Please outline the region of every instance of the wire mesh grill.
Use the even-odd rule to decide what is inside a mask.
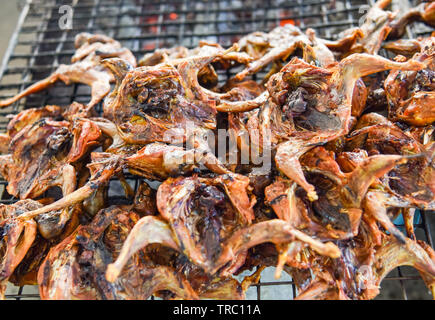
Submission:
[[[74,36],[80,32],[103,33],[114,38],[130,49],[139,58],[144,54],[159,48],[181,45],[190,48],[197,46],[200,40],[216,41],[226,48],[245,34],[256,31],[269,31],[280,25],[291,23],[303,29],[312,28],[323,38],[335,39],[340,31],[357,26],[361,18],[373,2],[372,0],[258,0],[202,0],[198,1],[182,0],[155,1],[151,0],[89,0],[71,1],[49,0],[28,0],[23,6],[22,12],[0,71],[0,99],[4,99],[17,93],[33,83],[49,75],[62,63],[68,64],[74,52]],[[66,105],[74,101],[86,103],[90,95],[89,87],[79,84],[66,85],[57,83],[49,89],[31,96],[0,111],[0,131],[5,131],[9,114],[15,114],[26,108],[37,107],[49,104]],[[273,278],[273,267],[262,275],[260,282],[247,290],[247,298],[253,299],[294,298],[297,292],[293,282],[284,276],[278,281]],[[406,268],[397,268],[383,281],[383,287],[390,284],[397,285],[398,298],[407,299],[411,293],[409,287],[411,282],[421,281],[417,273]],[[61,30],[59,26],[59,8],[63,5],[73,5],[73,28],[69,30]],[[419,221],[415,225],[417,237],[433,245],[426,213],[421,212]],[[17,299],[38,298],[37,294],[25,293],[27,288],[19,287],[17,294],[9,294],[6,298]],[[6,181],[0,180],[1,203],[9,204],[17,201],[5,191]],[[408,28],[408,36],[426,35],[430,30],[418,25]],[[118,203],[123,201],[123,197],[118,196],[115,188],[109,188],[109,202]],[[129,182],[136,188],[138,184],[138,179],[128,175]],[[404,0],[405,5],[411,6],[408,0]],[[221,77],[229,77],[228,72]]]

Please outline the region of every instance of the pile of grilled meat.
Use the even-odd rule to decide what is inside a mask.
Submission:
[[[129,49],[107,36],[82,33],[75,38],[76,51],[70,65],[61,65],[52,75],[0,104],[4,107],[57,81],[83,83],[91,87],[91,100],[86,105],[75,102],[68,106],[49,105],[22,111],[11,118],[6,132],[0,135],[0,174],[8,181],[7,192],[20,201],[0,207],[0,296],[4,296],[7,281],[17,285],[38,284],[41,299],[146,299],[153,295],[166,299],[243,299],[249,286],[256,283],[263,268],[275,265],[277,279],[284,271],[292,277],[298,289],[297,299],[373,299],[380,291],[380,283],[392,269],[404,265],[415,267],[431,292],[435,295],[435,252],[427,243],[416,239],[412,223],[416,210],[435,210],[435,129],[435,37],[402,39],[406,25],[417,20],[435,26],[435,2],[424,3],[403,17],[388,10],[389,1],[381,0],[372,7],[363,26],[340,33],[337,41],[321,40],[311,28],[304,32],[290,24],[265,32],[250,33],[228,49],[207,41],[192,49],[181,47],[155,50],[138,61]],[[237,150],[224,150],[233,162],[224,161],[211,146],[208,134],[224,129]],[[115,182],[122,186],[126,201],[115,205],[108,200],[109,184]],[[401,230],[392,223],[401,214],[406,226]],[[380,49],[392,51],[393,60],[377,55]],[[130,175],[141,178],[135,189],[127,182]],[[234,74],[224,84],[218,75],[223,73]],[[270,152],[270,163],[259,161]],[[95,111],[102,104],[102,115]],[[243,272],[249,277],[235,277]],[[240,155],[249,155],[247,162]]]

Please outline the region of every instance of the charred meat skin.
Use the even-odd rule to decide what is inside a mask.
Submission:
[[[401,38],[405,34],[407,25],[413,22],[417,21],[422,22],[428,25],[428,26],[435,27],[435,4],[431,1],[427,2],[423,2],[414,8],[413,8],[400,17],[398,17],[392,22],[391,26],[392,30],[389,35],[389,39],[394,39]]]
[[[235,176],[231,177],[221,176],[214,180],[210,180],[198,178],[170,179],[160,186],[157,196],[157,203],[159,211],[167,223],[158,222],[146,216],[135,228],[129,236],[118,260],[108,268],[106,276],[110,281],[114,281],[130,256],[140,248],[155,243],[159,243],[177,250],[186,255],[192,263],[202,267],[208,274],[213,274],[232,261],[237,260],[238,256],[243,256],[247,249],[260,243],[269,242],[277,243],[288,242],[295,238],[306,238],[299,232],[291,228],[283,221],[273,220],[251,224],[253,200],[250,200],[243,187],[247,186],[240,177]],[[331,244],[327,244],[324,249],[328,248],[333,256],[335,247]],[[157,223],[160,225],[161,232],[155,233],[156,227],[151,227]],[[225,193],[217,188],[224,188]]]
[[[101,133],[98,127],[86,120],[77,120],[73,129],[68,121],[56,121],[43,118],[33,124],[28,125],[19,131],[10,142],[9,149],[10,154],[2,156],[2,174],[9,183],[7,188],[9,193],[22,199],[36,197],[52,186],[60,186],[66,194],[75,188],[75,180],[73,163],[83,157],[94,147],[98,145]]]
[[[62,211],[54,211],[38,217],[39,218],[22,221],[15,219],[26,212],[43,207],[43,203],[28,199],[22,200],[10,205],[1,205],[0,210],[0,226],[1,232],[0,236],[1,270],[0,269],[2,288],[4,282],[10,281],[16,285],[22,286],[28,284],[34,285],[37,284],[37,273],[42,262],[51,248],[62,240],[72,232],[78,226],[81,213],[80,207],[76,206],[69,208],[66,212]]]
[[[165,232],[161,231],[159,237],[146,234],[144,230],[148,230],[150,225],[158,223],[149,219],[144,220],[130,235],[122,252],[122,258],[113,265],[113,272],[108,272],[108,278],[113,279],[126,261],[127,257],[139,248],[155,241],[183,252],[192,262],[208,271],[213,268],[213,263],[219,259],[222,251],[222,242],[236,230],[241,227],[249,225],[253,218],[252,206],[255,202],[255,198],[250,198],[247,192],[249,181],[244,177],[235,175],[231,176],[221,176],[215,179],[193,178],[186,178],[168,179],[160,186],[157,195],[157,206],[162,218],[169,222],[167,226],[159,221],[160,229],[165,229]],[[140,238],[136,233],[144,233]]]
[[[366,150],[368,154],[394,154],[408,156],[423,154],[427,152],[423,146],[411,136],[405,133],[393,124],[388,123],[370,125],[355,131],[351,134],[346,143],[345,150],[352,150],[356,148]],[[387,178],[383,181],[397,196],[401,196],[419,206],[429,206],[434,199],[434,194],[433,185],[429,182],[434,174],[430,158],[422,156],[408,159],[407,164],[398,166],[389,173]],[[400,175],[401,179],[394,179]],[[415,175],[418,170],[419,174]]]
[[[180,74],[172,65],[152,67],[141,67],[133,70],[126,74],[120,85],[118,94],[112,104],[107,106],[108,117],[113,118],[123,140],[129,143],[145,144],[152,142],[174,142],[170,140],[176,138],[165,134],[167,130],[181,128],[190,121],[195,125],[207,128],[215,128],[215,110],[208,105],[191,102],[185,98],[187,93],[184,87]]]
[[[283,128],[288,128],[288,140],[278,145],[275,157],[275,161],[279,170],[302,186],[308,194],[310,200],[315,200],[317,196],[313,186],[308,183],[303,175],[298,159],[302,154],[311,149],[310,145],[327,142],[347,133],[349,129],[352,109],[352,98],[355,88],[355,84],[360,77],[392,68],[418,70],[422,68],[422,64],[416,61],[409,61],[407,65],[398,63],[382,58],[365,54],[356,54],[344,59],[336,66],[329,69],[320,68],[310,65],[298,59],[294,59],[277,74],[269,80],[269,87],[271,91],[271,97],[273,104],[282,115],[279,119],[288,125]],[[284,113],[289,108],[296,107],[300,108],[299,112],[293,113]]]
[[[23,222],[12,219],[24,212],[43,206],[40,204],[31,200],[22,200],[10,206],[4,205],[2,203],[0,210],[0,228],[1,232],[0,237],[1,268],[0,273],[0,298],[4,300],[4,294],[8,280],[16,268],[25,256],[27,252],[32,245],[37,233],[37,225],[35,221],[31,220]]]

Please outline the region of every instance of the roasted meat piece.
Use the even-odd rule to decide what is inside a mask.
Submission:
[[[423,1],[422,3],[408,11],[403,15],[401,17],[397,17],[391,24],[392,29],[388,37],[390,39],[395,39],[400,38],[404,35],[406,31],[406,27],[411,23],[417,21],[422,22],[428,25],[428,26],[435,27],[435,3],[432,1]]]
[[[349,173],[343,173],[335,159],[335,155],[322,147],[318,147],[306,153],[301,160],[307,178],[315,187],[319,198],[312,202],[302,195],[300,188],[293,182],[280,178],[274,183],[266,188],[265,192],[267,201],[272,207],[279,218],[289,222],[293,226],[310,236],[325,240],[332,239],[349,239],[357,235],[362,215],[361,204],[369,187],[374,181],[395,167],[398,163],[406,161],[403,157],[391,155],[373,156],[365,159]]]
[[[409,60],[408,65],[394,62],[380,57],[363,54],[355,54],[343,60],[338,64],[328,68],[322,68],[309,64],[298,58],[294,58],[278,73],[272,76],[268,82],[267,86],[270,97],[259,109],[242,114],[229,116],[229,125],[232,135],[236,140],[239,148],[247,154],[251,154],[251,160],[255,161],[260,155],[267,153],[263,146],[272,146],[272,151],[276,150],[275,159],[277,168],[288,177],[296,182],[304,188],[308,194],[309,199],[313,200],[317,198],[314,187],[307,182],[304,176],[298,160],[300,156],[317,144],[325,143],[341,136],[349,131],[351,122],[352,108],[356,115],[361,112],[362,107],[353,101],[354,94],[360,92],[356,96],[366,96],[365,87],[356,89],[355,85],[362,76],[392,68],[418,70],[424,66],[418,62]]]
[[[91,100],[87,105],[87,109],[91,109],[105,97],[110,92],[110,83],[114,81],[113,75],[106,69],[100,63],[102,59],[112,57],[118,57],[127,60],[131,65],[136,65],[136,60],[132,53],[126,48],[121,46],[119,42],[103,35],[85,33],[81,33],[76,36],[75,41],[76,52],[71,60],[72,65],[60,65],[55,72],[45,79],[37,82],[15,96],[6,100],[0,101],[0,107],[5,107],[15,102],[28,95],[42,90],[60,80],[67,84],[74,82],[86,84],[91,87]]]
[[[172,269],[176,274],[181,275],[188,283],[196,294],[199,299],[226,299],[237,300],[245,298],[245,292],[247,288],[247,284],[242,284],[237,280],[231,276],[208,275],[204,270],[190,262],[185,255],[171,248],[158,244],[152,244],[143,249],[149,258],[150,265],[156,266],[165,266]],[[164,292],[158,292],[154,295],[165,299],[178,298],[172,293],[168,291]]]
[[[53,120],[60,120],[62,117],[62,108],[58,106],[49,105],[44,107],[38,108],[32,108],[24,110],[16,115],[10,120],[8,124],[6,133],[2,133],[0,136],[0,148],[3,153],[7,153],[9,149],[9,145],[13,137],[19,132],[27,126],[32,124],[43,118],[47,118]]]
[[[153,66],[164,63],[176,66],[187,58],[191,57],[200,56],[214,55],[218,52],[223,51],[223,49],[219,44],[211,42],[200,41],[199,46],[196,48],[189,50],[184,47],[176,47],[169,49],[158,49],[151,53],[146,54],[139,62],[138,66]],[[218,82],[218,76],[215,70],[216,67],[227,69],[232,66],[232,62],[244,64],[251,62],[254,59],[245,52],[232,52],[217,58],[213,62],[213,66],[211,63],[203,67],[198,73],[198,80],[201,85],[207,88],[213,88],[217,86]]]
[[[243,264],[248,248],[265,242],[280,243],[286,243],[299,238],[305,238],[299,231],[294,229],[284,221],[274,220],[265,221],[252,224],[254,200],[248,196],[247,189],[249,181],[244,177],[236,175],[225,175],[212,179],[198,178],[170,179],[164,182],[159,188],[157,196],[157,203],[160,214],[167,222],[151,217],[145,217],[137,224],[128,237],[117,261],[109,266],[106,276],[110,281],[115,280],[130,257],[139,249],[153,243],[158,243],[172,248],[185,254],[191,262],[200,267],[207,273],[212,275],[218,272],[222,275],[230,275]],[[333,244],[327,244],[330,250],[334,251]]]
[[[384,118],[377,116],[379,124],[375,123],[354,131],[347,140],[344,147],[346,151],[353,150],[365,150],[368,155],[381,154],[396,154],[408,157],[406,164],[398,165],[382,178],[376,182],[377,187],[368,192],[364,201],[363,206],[366,213],[376,220],[400,240],[404,241],[404,236],[391,222],[387,209],[392,207],[401,208],[410,208],[419,207],[423,209],[431,209],[434,205],[434,191],[432,182],[434,173],[432,162],[433,157],[431,149],[427,149],[410,135],[405,133],[399,128]],[[413,238],[413,225],[408,221],[412,219],[412,212],[404,210],[404,219],[407,223],[407,233]],[[353,166],[364,159],[355,157],[347,164]]]
[[[406,265],[415,267],[420,273],[428,286],[432,291],[435,279],[435,262],[431,250],[426,251],[427,245],[406,238],[405,244],[398,243],[394,237],[383,234],[381,244],[373,245],[372,235],[368,229],[363,229],[353,243],[344,243],[339,244],[342,254],[340,259],[326,261],[322,257],[312,264],[313,272],[316,276],[312,278],[310,284],[305,286],[296,299],[303,300],[323,299],[321,300],[373,299],[379,294],[379,286],[387,274],[397,267]]]
[[[403,64],[394,62],[380,57],[363,54],[356,54],[344,59],[337,65],[329,69],[321,68],[310,65],[296,57],[277,74],[271,77],[267,85],[271,98],[269,103],[272,109],[269,113],[271,119],[276,120],[269,125],[274,135],[280,134],[279,141],[283,141],[277,146],[275,161],[279,170],[304,188],[308,194],[309,200],[316,200],[317,196],[313,186],[306,181],[300,166],[298,158],[316,144],[327,142],[341,136],[349,131],[352,108],[352,99],[355,89],[355,84],[360,77],[389,69],[419,70],[423,67],[420,63],[412,60]]]
[[[307,59],[318,60],[320,65],[325,66],[335,62],[334,57],[322,40],[316,38],[314,30],[308,29],[306,35],[297,27],[287,24],[276,28],[269,33],[255,32],[246,36],[239,40],[238,44],[241,50],[245,51],[255,59],[242,71],[237,74],[234,79],[240,81],[249,75],[258,72],[272,62],[277,63],[280,61],[285,61],[298,47],[304,51],[304,55]]]
[[[196,178],[180,178],[167,180],[160,186],[157,195],[157,204],[160,214],[172,225],[173,235],[170,227],[164,227],[169,231],[160,233],[160,237],[166,234],[164,242],[168,242],[173,249],[184,248],[183,251],[192,262],[208,271],[214,268],[213,264],[219,257],[222,249],[221,243],[241,227],[249,225],[253,219],[252,207],[255,202],[254,198],[249,199],[248,190],[249,180],[243,176],[233,175],[228,177],[222,176],[214,179]],[[120,260],[115,263],[115,269],[120,270],[127,257],[138,248],[133,242],[145,247],[150,241],[150,234],[143,231],[156,223],[148,218],[147,223],[141,221],[128,238]],[[163,228],[162,221],[160,228]]]
[[[206,104],[192,103],[185,98],[188,93],[183,86],[183,82],[176,68],[170,65],[160,65],[153,67],[140,67],[124,74],[115,98],[110,104],[105,104],[105,113],[109,119],[113,119],[123,140],[129,143],[135,143],[144,144],[152,142],[167,142],[172,143],[175,138],[165,131],[173,130],[176,135],[176,129],[183,130],[189,120],[194,125],[206,128],[215,128],[215,109]],[[177,135],[183,136],[183,131]]]
[[[181,46],[177,46],[169,49],[165,48],[161,49],[156,49],[154,52],[145,54],[138,62],[138,66],[142,67],[143,66],[153,66],[170,61],[177,59],[181,59],[187,57],[189,54],[189,49],[185,47]]]
[[[396,194],[421,207],[431,206],[431,203],[434,199],[434,191],[431,182],[433,178],[432,157],[433,157],[431,149],[427,149],[420,143],[410,135],[405,133],[398,127],[390,122],[385,123],[375,124],[366,126],[351,133],[345,144],[345,150],[348,151],[358,149],[366,150],[369,155],[379,154],[402,155],[408,157],[407,164],[398,166],[392,170],[382,182],[391,190]]]
[[[37,233],[37,226],[36,222],[32,220],[22,221],[18,221],[13,218],[25,212],[39,207],[40,204],[31,200],[24,200],[9,206],[2,204],[0,208],[0,235],[1,239],[0,244],[1,263],[0,276],[0,298],[4,300],[4,294],[8,280],[27,252],[32,245]]]
[[[385,10],[390,4],[392,0],[378,0],[365,15],[364,23],[359,28],[361,34],[355,34],[356,30],[354,29],[348,29],[338,37],[344,39],[355,37],[356,41],[352,44],[347,52],[343,52],[345,56],[354,53],[366,53],[376,55],[381,47],[383,42],[391,31],[391,24],[396,14],[389,11]]]
[[[38,231],[31,247],[28,249],[26,254],[19,264],[15,269],[13,274],[9,278],[9,282],[10,282],[17,286],[32,285],[37,285],[37,273],[43,261],[52,247],[56,245],[75,230],[79,223],[84,221],[80,207],[78,205],[70,208],[66,215],[60,210],[44,214],[34,219],[37,224],[37,229]],[[38,203],[38,207],[43,206]],[[29,200],[21,200],[24,201],[31,201]]]
[[[133,54],[110,37],[81,33],[75,39],[76,51],[69,65],[61,65],[54,74],[0,104],[0,108],[58,81],[83,83],[91,87],[91,100],[87,106],[74,101],[68,106],[47,106],[25,110],[12,117],[5,133],[0,134],[0,172],[8,182],[6,189],[17,203],[0,206],[0,298],[8,281],[20,286],[38,283],[42,299],[147,299],[151,296],[166,299],[244,299],[247,288],[259,281],[263,268],[275,266],[275,279],[284,271],[291,276],[299,292],[298,299],[372,299],[378,295],[381,282],[392,269],[404,265],[415,267],[430,290],[435,294],[435,251],[414,232],[414,215],[420,210],[435,210],[435,137],[433,108],[434,36],[397,40],[383,45],[384,39],[401,36],[406,25],[415,20],[431,25],[434,6],[426,2],[403,16],[389,11],[390,0],[378,0],[365,16],[359,27],[344,31],[333,41],[320,38],[313,29],[302,30],[288,23],[268,32],[253,32],[228,48],[209,41],[200,41],[196,48],[175,47],[147,53],[137,65]],[[379,56],[381,46],[399,55],[393,61]],[[393,223],[401,214],[405,232]],[[103,99],[102,114],[96,105]]]
[[[137,174],[145,178],[161,180],[181,172],[186,173],[198,171],[196,164],[203,163],[213,171],[220,173],[230,173],[226,168],[219,164],[214,155],[207,152],[198,152],[194,149],[186,151],[184,148],[160,143],[152,143],[139,150],[128,155],[112,153],[99,153],[95,152],[91,154],[92,161],[87,166],[91,173],[89,180],[81,187],[65,196],[57,201],[42,208],[29,212],[19,219],[28,219],[44,213],[69,207],[90,198],[106,185],[111,178],[122,173],[124,169],[129,169],[133,174]]]
[[[113,119],[117,130],[110,129],[112,135],[120,136],[116,139],[112,136],[113,140],[121,140],[128,144],[147,144],[155,142],[160,142],[172,144],[178,144],[187,143],[190,148],[196,149],[198,154],[204,154],[207,163],[215,162],[214,168],[220,173],[227,172],[210,151],[206,141],[202,137],[207,134],[207,130],[216,128],[216,111],[214,103],[209,103],[195,99],[191,89],[186,87],[181,75],[176,68],[171,65],[160,65],[152,67],[141,67],[130,71],[119,68],[119,60],[111,60],[106,62],[117,76],[118,85],[105,105],[105,113],[108,118]],[[194,151],[186,150],[187,154]],[[164,149],[164,145],[157,145]]]
[[[179,298],[188,299],[196,298],[196,294],[187,282],[172,269],[164,266],[150,266],[143,252],[137,254],[129,260],[129,264],[121,274],[116,282],[112,283],[106,281],[104,274],[108,263],[116,259],[124,240],[139,218],[136,213],[117,207],[109,207],[99,213],[89,225],[81,226],[62,242],[51,250],[41,267],[38,276],[41,299],[79,299],[84,300],[107,299],[146,299],[156,291],[169,290]]]
[[[91,163],[87,164],[88,167],[91,174],[89,179],[83,186],[72,192],[55,202],[25,213],[16,219],[23,221],[28,220],[49,212],[67,208],[83,201],[89,198],[101,187],[108,184],[109,180],[115,175],[121,173],[123,168],[121,158],[112,154],[95,152],[91,154]]]
[[[32,200],[20,200],[12,205],[0,205],[0,298],[3,297],[8,280],[17,285],[36,284],[36,274],[50,247],[72,231],[78,224],[78,217],[80,212],[77,207],[71,209],[71,216],[74,218],[59,224],[59,217],[62,212],[54,212],[38,217],[40,219],[31,219],[22,221],[15,218],[27,212],[43,207],[42,203]]]
[[[17,133],[10,142],[9,149],[10,154],[1,156],[1,173],[9,183],[7,189],[10,194],[23,199],[37,197],[52,186],[60,186],[65,195],[75,190],[76,180],[75,169],[71,164],[79,160],[98,144],[101,132],[92,122],[85,120],[78,120],[73,123],[65,121],[56,121],[44,118],[28,125]]]
[[[255,59],[254,61],[249,64],[247,68],[237,74],[235,78],[236,80],[240,81],[250,74],[255,73],[263,68],[275,60],[283,60],[291,54],[296,49],[296,43],[302,39],[306,40],[306,35],[298,28],[292,25],[288,24],[282,27],[277,27],[268,33],[260,32],[254,32],[240,39],[238,43],[240,49],[246,52]]]
[[[421,43],[422,45],[422,41],[421,37],[416,39],[401,39],[394,41],[389,42],[384,44],[383,48],[397,55],[401,55],[410,58],[415,54],[421,52],[422,50]]]

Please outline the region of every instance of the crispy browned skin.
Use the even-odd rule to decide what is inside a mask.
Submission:
[[[394,154],[408,156],[422,155],[418,157],[408,159],[407,164],[398,166],[391,171],[383,182],[390,189],[397,195],[421,207],[430,206],[434,199],[434,187],[432,183],[434,172],[432,165],[432,153],[411,136],[406,134],[396,126],[390,123],[369,125],[353,132],[348,139],[345,146],[345,150],[353,150],[357,148],[366,150],[369,155],[374,154]],[[395,177],[401,177],[397,180]]]
[[[72,206],[66,214],[61,210],[47,213],[40,216],[33,220],[37,223],[37,233],[32,245],[27,251],[27,253],[15,269],[13,274],[10,276],[9,281],[17,286],[32,285],[37,285],[37,273],[43,261],[51,248],[68,236],[76,229],[79,223],[82,218],[82,213],[79,206]],[[35,203],[36,207],[41,207],[40,203]],[[24,201],[31,201],[29,200],[21,200]]]
[[[2,174],[9,183],[7,189],[9,193],[22,199],[37,197],[52,186],[61,186],[65,195],[75,190],[75,170],[72,164],[87,154],[91,149],[97,145],[101,134],[99,128],[87,120],[78,120],[73,124],[66,121],[54,121],[49,118],[44,118],[28,125],[15,134],[9,145],[10,154],[2,157],[6,164],[2,167]]]
[[[5,154],[8,153],[11,140],[14,136],[27,126],[32,124],[43,118],[45,118],[53,120],[62,118],[62,108],[58,106],[49,105],[44,107],[38,108],[32,108],[24,110],[16,115],[10,120],[8,124],[6,133],[0,134],[0,151]]]
[[[24,200],[0,208],[0,295],[9,281],[19,286],[38,282],[42,299],[146,299],[152,295],[164,299],[244,299],[247,288],[259,281],[263,268],[275,266],[275,279],[288,272],[298,289],[298,299],[373,299],[378,295],[382,279],[397,266],[414,266],[429,289],[435,295],[435,251],[418,238],[413,222],[416,209],[435,210],[435,132],[432,113],[434,36],[383,43],[386,37],[400,35],[407,24],[417,19],[431,25],[432,4],[424,4],[400,17],[389,11],[390,0],[378,0],[358,28],[346,30],[333,41],[322,39],[310,27],[304,32],[292,25],[278,27],[268,33],[254,32],[226,49],[214,42],[201,41],[196,48],[159,49],[146,55],[137,68],[134,56],[113,39],[102,35],[79,34],[76,39],[76,51],[70,66],[61,66],[56,74],[23,92],[23,96],[56,80],[84,82],[93,88],[90,105],[47,106],[23,111],[11,118],[7,131],[0,135],[0,172],[8,181],[7,192]],[[225,129],[232,144],[221,151],[220,130]],[[377,56],[381,47],[400,55],[391,60]],[[405,222],[403,233],[393,222],[400,214]],[[104,98],[102,116],[93,105]],[[223,84],[221,77],[236,74]],[[251,271],[243,280],[238,276],[245,271]],[[231,163],[222,163],[225,155]]]
[[[367,280],[372,282],[368,287],[372,290],[367,290],[364,296],[364,299],[373,299],[379,292],[379,285],[386,275],[396,267],[404,265],[412,266],[418,270],[423,276],[429,287],[431,287],[433,293],[433,286],[435,282],[435,260],[433,254],[433,252],[429,253],[418,242],[407,239],[405,245],[401,245],[396,241],[390,237],[386,237],[379,249],[376,252],[374,262],[372,266],[373,274],[372,278]]]
[[[392,29],[389,35],[389,39],[396,39],[401,37],[405,34],[407,26],[412,23],[416,21],[422,22],[430,26],[435,27],[435,4],[432,0],[428,2],[423,2],[414,8],[408,11],[402,16],[395,19],[391,24]]]
[[[110,92],[110,83],[114,80],[112,74],[100,64],[101,59],[112,57],[119,57],[128,61],[131,65],[136,65],[136,60],[132,53],[118,42],[104,35],[94,35],[87,33],[81,33],[76,36],[75,42],[76,50],[75,55],[71,58],[72,65],[60,65],[55,72],[45,79],[37,82],[15,96],[6,100],[0,101],[0,107],[5,107],[19,100],[28,95],[41,91],[60,80],[67,84],[74,82],[82,83],[91,86],[91,100],[87,106],[90,109],[102,100]]]
[[[315,200],[317,196],[312,185],[307,182],[303,175],[298,159],[302,154],[311,149],[313,144],[326,142],[334,139],[348,132],[349,130],[352,108],[352,98],[357,80],[363,76],[392,68],[418,70],[422,68],[421,64],[412,60],[402,65],[380,57],[363,54],[356,54],[342,60],[338,65],[328,69],[321,68],[310,65],[299,59],[294,59],[279,73],[273,76],[269,81],[268,86],[271,93],[272,106],[277,112],[281,113],[281,117],[277,116],[277,132],[287,130],[286,135],[292,138],[278,145],[275,159],[278,169],[291,179],[301,185],[307,192],[310,199]]]
[[[415,54],[421,51],[421,41],[418,39],[400,39],[398,40],[389,42],[384,44],[383,47],[387,50],[392,52],[398,55],[402,55],[409,58],[413,56]]]
[[[308,62],[314,62],[322,66],[326,66],[335,62],[334,54],[328,48],[324,41],[316,38],[315,33],[313,29],[308,29],[306,35],[298,28],[288,23],[287,25],[278,27],[267,33],[259,32],[255,32],[246,36],[239,40],[239,47],[246,52],[256,60],[250,62],[246,68],[234,77],[235,80],[240,81],[244,79],[249,75],[258,72],[272,62],[277,63],[282,60],[284,60],[294,52],[297,48],[301,48],[304,52],[304,59]]]
[[[139,66],[153,66],[164,63],[175,65],[175,66],[183,62],[187,58],[202,55],[213,55],[217,52],[224,50],[219,44],[205,41],[200,41],[199,46],[196,48],[189,50],[184,47],[174,47],[170,49],[158,49],[151,53],[145,55],[139,62]],[[201,85],[207,88],[213,88],[217,86],[218,82],[218,76],[216,72],[216,67],[224,69],[231,67],[233,62],[236,63],[246,64],[254,60],[251,56],[244,52],[232,52],[224,56],[216,58],[213,62],[213,65],[209,64],[203,67],[198,73],[198,80]]]
[[[343,60],[337,65],[333,65],[328,68],[317,67],[297,58],[293,58],[280,72],[272,76],[268,82],[267,87],[270,98],[264,102],[260,109],[245,114],[229,116],[229,124],[232,134],[235,138],[240,149],[244,151],[254,148],[254,154],[261,155],[263,143],[269,139],[272,148],[276,148],[275,161],[278,169],[305,189],[312,201],[316,199],[314,187],[307,182],[303,175],[298,158],[316,144],[327,142],[349,132],[352,112],[356,115],[360,114],[365,106],[365,100],[367,92],[359,77],[391,68],[420,69],[424,66],[413,60],[408,66],[399,64],[379,57],[362,54],[351,56]],[[248,148],[248,137],[251,143]]]
[[[203,163],[211,170],[217,173],[224,174],[231,172],[221,165],[214,155],[207,150],[201,148],[193,149],[186,151],[181,147],[157,143],[152,143],[133,153],[126,151],[132,155],[126,155],[124,150],[117,150],[117,153],[91,153],[92,162],[87,165],[91,172],[91,176],[88,182],[84,185],[76,190],[73,189],[66,193],[64,197],[53,203],[42,208],[27,213],[19,219],[27,219],[35,217],[41,214],[55,210],[63,209],[76,204],[90,198],[99,189],[105,186],[113,176],[121,173],[124,168],[128,168],[133,173],[151,179],[163,180],[181,171],[189,173],[195,170],[196,164]],[[2,175],[6,176],[9,162],[11,161],[10,157],[0,157],[4,162],[2,170],[7,171]]]
[[[107,282],[104,278],[104,274],[107,264],[115,259],[128,233],[140,217],[133,212],[126,211],[117,207],[111,207],[100,212],[89,225],[80,227],[70,236],[57,246],[52,249],[40,269],[38,276],[38,280],[40,287],[40,294],[42,299],[79,299],[83,300],[108,299],[146,299],[154,293],[163,290],[169,290],[179,297],[185,299],[191,299],[197,296],[183,277],[176,274],[170,267],[162,266],[148,266],[146,259],[143,254],[137,254],[130,260],[129,265],[122,273],[118,280],[114,284]]]
[[[313,240],[288,225],[284,221],[274,220],[261,222],[251,225],[253,216],[252,207],[255,202],[246,194],[247,183],[238,175],[228,176],[223,175],[215,179],[191,178],[166,180],[159,188],[157,196],[157,203],[160,214],[169,223],[164,223],[156,218],[148,217],[142,219],[129,236],[117,261],[109,267],[106,276],[111,282],[116,279],[129,257],[139,249],[153,243],[159,243],[177,250],[186,255],[192,263],[199,266],[212,275],[225,265],[237,263],[239,257],[243,257],[242,264],[247,251],[251,247],[265,242],[286,243],[295,238],[310,242],[315,248],[332,256],[336,256],[336,248],[331,244],[324,245]]]
[[[327,261],[322,258],[314,257],[311,267],[315,270],[316,278],[308,277],[310,284],[303,283],[302,291],[296,299],[327,299],[372,299],[379,294],[379,286],[386,275],[396,267],[406,265],[415,267],[422,275],[429,287],[433,286],[435,261],[431,250],[408,238],[404,238],[405,244],[398,243],[392,235],[388,236],[364,223],[352,246],[346,242],[338,243],[343,255],[338,259]],[[342,270],[335,273],[334,270]],[[380,240],[375,239],[380,236]]]
[[[251,223],[253,219],[252,207],[256,199],[248,197],[248,181],[246,177],[235,175],[223,176],[213,179],[190,178],[167,181],[159,187],[157,198],[157,204],[160,213],[171,225],[184,253],[193,261],[207,270],[211,268],[222,252],[222,242],[238,229]]]
[[[157,209],[155,195],[156,191],[151,188],[147,182],[143,181],[138,187],[133,201],[133,210],[137,212],[140,216],[157,215]]]
[[[127,73],[120,84],[119,92],[111,105],[106,107],[113,113],[108,115],[116,124],[123,140],[129,143],[135,143],[144,144],[152,142],[172,142],[173,137],[165,134],[167,130],[178,128],[182,129],[189,121],[198,126],[209,128],[215,128],[215,109],[205,104],[193,103],[185,98],[187,93],[184,87],[179,73],[173,66],[169,65],[164,66],[160,65],[155,67],[143,67],[137,68]]]
[[[408,156],[407,163],[396,166],[386,175],[375,183],[376,188],[368,192],[363,202],[363,206],[366,213],[388,230],[399,240],[404,242],[404,235],[395,227],[387,213],[387,209],[391,207],[402,208],[407,232],[409,236],[413,237],[414,233],[411,221],[413,216],[409,211],[412,207],[429,208],[434,206],[434,198],[433,177],[434,173],[432,164],[433,151],[421,144],[411,135],[406,133],[384,118],[377,116],[375,122],[365,121],[364,117],[360,119],[361,124],[357,125],[358,129],[351,134],[345,145],[345,150],[365,150],[367,154],[395,154]],[[347,159],[345,165],[356,166],[361,160],[355,157]]]
[[[366,14],[364,23],[357,30],[360,30],[361,34],[355,34],[356,30],[355,29],[346,30],[342,36],[343,40],[353,35],[356,40],[344,54],[345,56],[354,53],[360,53],[377,54],[383,42],[391,31],[391,24],[395,16],[396,15],[386,9],[391,2],[391,0],[378,0],[370,9]]]
[[[13,219],[24,212],[41,207],[42,205],[32,200],[23,200],[11,205],[0,205],[0,228],[1,232],[0,245],[0,252],[1,256],[0,267],[0,299],[4,299],[4,294],[8,280],[27,252],[34,242],[37,232],[37,225],[35,221],[31,220],[24,221],[24,222]]]
[[[365,35],[361,29],[357,28],[352,30],[351,30],[344,33],[341,38],[336,41],[323,40],[323,42],[331,51],[338,52],[344,54],[348,53],[358,40],[363,38]]]
[[[331,239],[349,239],[357,235],[360,225],[362,215],[361,204],[369,187],[378,177],[382,177],[399,163],[406,160],[399,156],[373,156],[365,159],[348,173],[343,173],[334,158],[334,154],[325,150],[320,146],[303,155],[302,161],[309,181],[315,185],[319,199],[312,202],[305,198],[300,196],[300,191],[294,183],[280,179],[265,189],[266,199],[275,211],[278,217],[289,222],[296,228],[310,235],[324,240]]]
[[[122,163],[122,159],[118,156],[106,153],[92,153],[91,156],[92,161],[87,166],[91,173],[89,180],[85,185],[72,192],[55,202],[44,206],[44,207],[26,213],[17,218],[20,220],[27,220],[48,212],[57,210],[67,208],[81,202],[90,197],[99,187],[108,183],[111,177],[120,172],[123,168]]]

